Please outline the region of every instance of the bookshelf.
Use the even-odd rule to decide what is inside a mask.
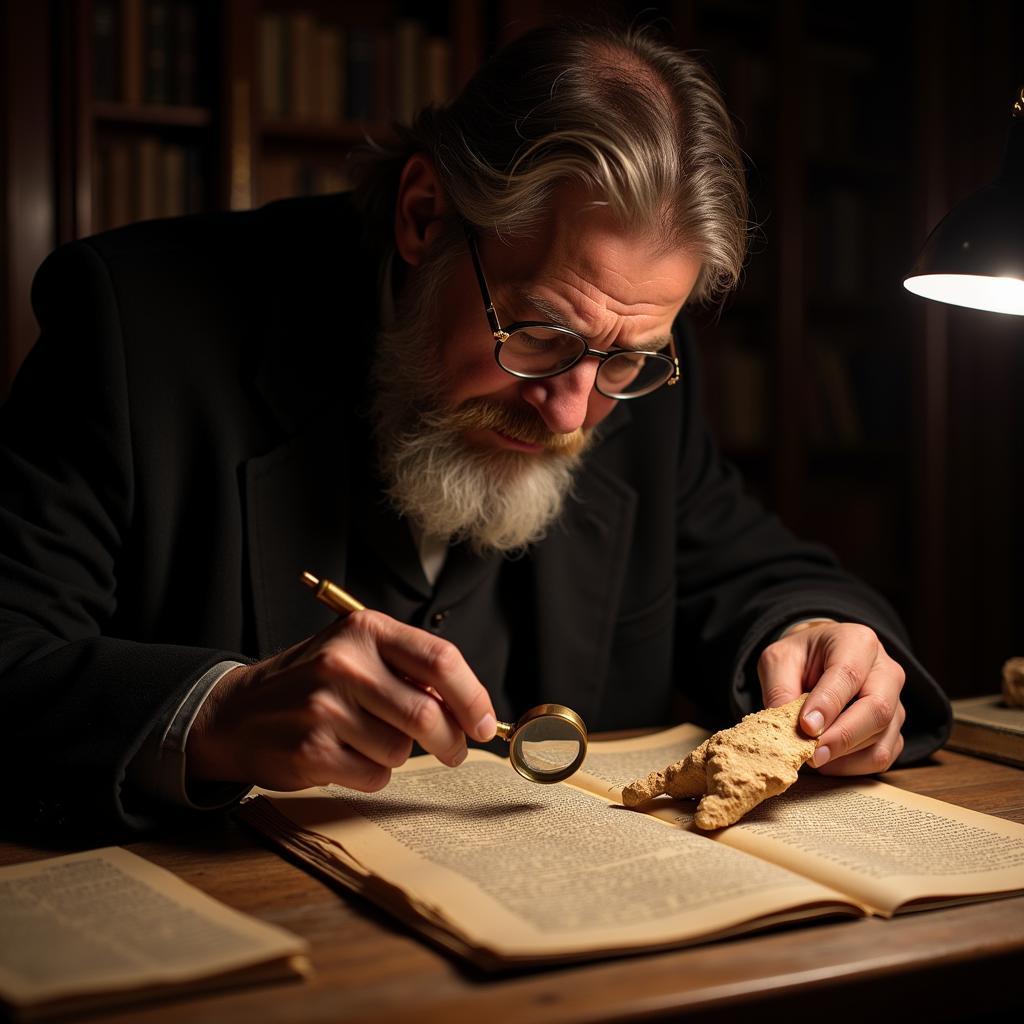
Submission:
[[[712,68],[741,127],[757,226],[743,286],[720,315],[700,324],[709,410],[724,449],[756,491],[797,531],[830,544],[849,566],[885,591],[909,623],[924,660],[959,695],[986,691],[1003,658],[1024,652],[1024,601],[1012,585],[1024,567],[1013,527],[1024,509],[1024,476],[1007,471],[1024,448],[1024,433],[1014,397],[1024,382],[1024,356],[1014,354],[1011,325],[922,305],[904,294],[899,281],[931,226],[955,201],[991,179],[998,165],[1006,124],[1000,113],[1023,65],[1024,11],[1007,0],[977,6],[961,0],[885,4],[869,0],[852,8],[800,0],[665,0],[643,8]],[[339,188],[345,154],[367,134],[380,138],[403,106],[398,97],[428,79],[457,90],[492,48],[556,13],[636,17],[637,5],[608,0],[448,0],[55,0],[50,4],[0,4],[3,46],[0,184],[4,192],[2,395],[36,333],[27,294],[33,270],[53,246],[119,221],[186,210],[244,209],[286,194]],[[399,83],[396,65],[418,68]],[[983,647],[989,663],[978,669],[976,651]],[[396,60],[401,46],[416,59]]]
[[[220,208],[241,209],[288,195],[336,190],[344,185],[342,167],[346,150],[366,137],[385,137],[393,120],[408,120],[424,102],[445,100],[481,60],[480,5],[476,0],[452,0],[447,5],[315,0],[71,0],[58,7],[61,58],[56,66],[62,103],[58,161],[61,179],[60,238],[66,240],[140,219]]]

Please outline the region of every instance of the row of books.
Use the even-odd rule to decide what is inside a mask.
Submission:
[[[288,197],[331,193],[345,190],[348,186],[343,164],[337,161],[314,161],[283,155],[269,155],[264,157],[260,164],[258,180],[258,197],[261,204]]]
[[[267,12],[261,15],[259,75],[262,112],[267,119],[330,123],[349,121],[400,121],[408,124],[423,105],[446,102],[452,92],[452,53],[449,39],[428,35],[422,23],[413,18],[400,18],[390,27],[344,26],[319,21],[311,11],[294,11],[289,13]]]
[[[96,100],[129,104],[195,105],[200,103],[199,12],[196,0],[93,0],[94,92]]]
[[[877,250],[873,243],[874,219],[878,214],[878,205],[860,189],[837,185],[813,196],[808,205],[805,264],[807,275],[807,293],[816,299],[842,301],[856,301],[871,293],[876,282]]]
[[[94,230],[104,230],[135,221],[174,216],[203,210],[205,186],[201,150],[196,147],[169,143],[154,135],[143,135],[132,138],[116,137],[99,140],[95,151],[93,171],[93,204]]]
[[[870,345],[858,345],[857,338],[848,339],[811,335],[802,386],[802,430],[813,448],[822,450],[851,449],[866,445],[883,449],[907,433],[906,412],[910,383],[905,361],[882,355]],[[721,332],[704,354],[708,369],[709,403],[720,441],[729,453],[762,450],[771,439],[773,378],[770,352],[765,347],[748,344]]]

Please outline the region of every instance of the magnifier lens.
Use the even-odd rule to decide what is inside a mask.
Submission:
[[[558,715],[550,714],[537,717],[520,725],[513,734],[510,755],[512,763],[521,774],[535,782],[557,782],[574,773],[581,763],[586,752],[586,734],[572,721]]]

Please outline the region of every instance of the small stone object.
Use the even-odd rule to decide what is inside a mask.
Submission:
[[[814,754],[818,741],[803,735],[798,726],[799,714],[806,698],[806,694],[782,706],[764,710],[745,716],[738,725],[714,734],[682,760],[632,783],[623,789],[623,804],[628,807],[636,807],[664,793],[674,797],[702,797],[693,821],[702,830],[718,829],[734,823],[748,811],[766,799],[784,792],[797,779],[799,768]]]
[[[1024,707],[1024,657],[1013,657],[1004,663],[1002,671],[1002,692],[1004,703],[1009,706]]]

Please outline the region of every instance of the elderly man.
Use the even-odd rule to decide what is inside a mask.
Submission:
[[[176,811],[227,807],[250,783],[289,789],[327,782],[373,791],[417,744],[453,767],[464,759],[467,740],[491,741],[496,722],[542,700],[574,706],[593,730],[666,723],[679,693],[721,722],[810,690],[800,724],[821,741],[814,762],[824,773],[870,773],[935,749],[949,725],[946,700],[909,652],[902,628],[882,599],[843,573],[824,549],[800,542],[747,496],[704,425],[685,306],[717,299],[739,279],[747,227],[742,162],[722,100],[698,63],[644,35],[574,28],[536,30],[496,55],[449,107],[425,110],[392,148],[369,148],[355,161],[353,194],[282,202],[254,212],[141,224],[61,248],[40,269],[33,295],[42,332],[0,417],[0,707],[9,726],[3,756],[26,818],[47,826],[146,825]],[[342,583],[372,609],[335,621],[298,583],[304,568]]]

